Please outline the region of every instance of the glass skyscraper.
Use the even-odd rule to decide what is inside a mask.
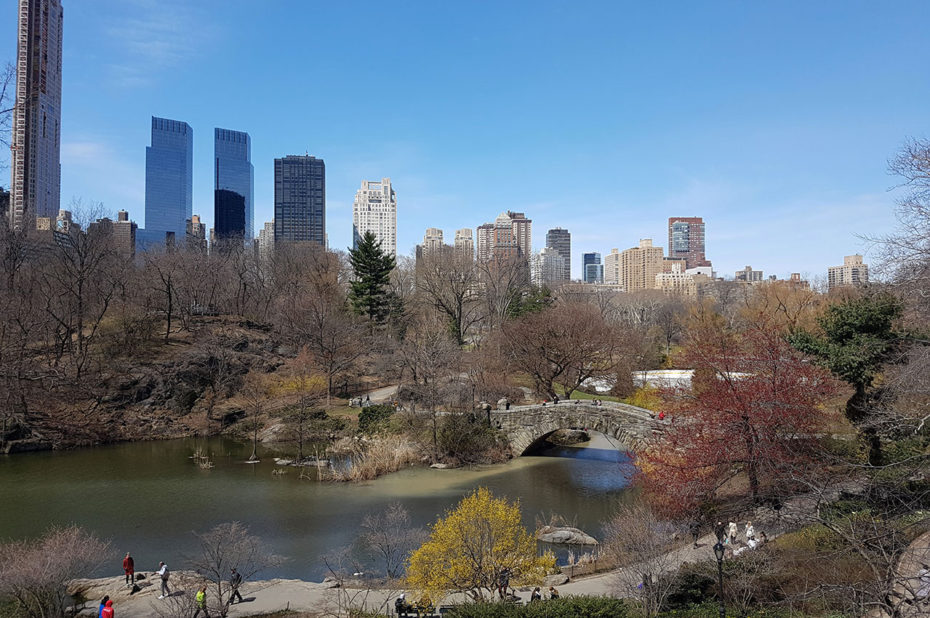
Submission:
[[[146,148],[145,215],[145,228],[139,238],[160,237],[163,241],[165,232],[173,232],[176,238],[183,238],[186,231],[186,221],[192,217],[192,129],[186,122],[152,117],[151,146]]]
[[[323,160],[312,156],[290,156],[274,160],[274,243],[293,241],[313,241],[325,247],[325,206],[326,202],[325,183],[325,165]]]
[[[215,128],[215,173],[214,230],[217,239],[240,237],[250,242],[253,237],[254,169],[250,161],[251,151],[250,136],[244,132]]]
[[[582,253],[582,273],[584,282],[589,283],[603,283],[603,266],[601,263],[601,256],[599,252]]]

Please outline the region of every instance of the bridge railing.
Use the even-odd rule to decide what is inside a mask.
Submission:
[[[534,404],[512,405],[507,410],[497,409],[492,409],[492,413],[503,414],[540,410],[539,411],[563,408],[572,408],[581,407],[593,409],[593,411],[602,412],[614,411],[638,417],[643,420],[654,420],[657,414],[646,409],[618,402],[603,401],[599,405],[595,405],[592,400],[562,400],[557,403],[551,402]]]

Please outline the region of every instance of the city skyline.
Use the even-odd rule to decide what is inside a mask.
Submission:
[[[145,134],[149,116],[179,118],[195,128],[194,212],[213,226],[210,127],[233,126],[253,136],[256,229],[273,217],[273,159],[295,152],[311,152],[329,163],[327,229],[332,249],[351,247],[351,201],[361,179],[391,176],[399,194],[398,254],[409,255],[426,227],[473,228],[504,210],[524,212],[537,223],[532,245],[541,248],[547,228],[562,227],[572,230],[572,279],[580,278],[580,253],[632,247],[643,237],[664,245],[666,219],[674,215],[702,216],[707,224],[707,256],[719,274],[733,273],[749,263],[783,277],[792,271],[820,275],[846,255],[869,252],[857,234],[882,233],[895,225],[886,161],[908,136],[927,133],[923,109],[929,84],[909,76],[919,74],[928,43],[916,27],[929,12],[925,3],[905,2],[894,12],[864,5],[793,3],[770,7],[715,3],[677,8],[674,13],[633,5],[593,4],[570,11],[555,3],[539,3],[525,28],[519,7],[484,7],[473,15],[453,17],[452,7],[416,4],[396,9],[380,24],[358,24],[354,12],[335,6],[317,7],[312,22],[321,24],[320,36],[302,44],[309,8],[236,5],[213,12],[210,4],[100,1],[92,10],[73,11],[65,21],[61,208],[74,196],[99,201],[112,213],[125,208],[139,224],[143,220]],[[347,34],[390,27],[406,40],[385,55],[382,47]],[[285,88],[297,67],[319,55],[336,59],[318,66],[308,84]],[[243,72],[254,90],[275,93],[274,110],[238,93]],[[377,97],[357,97],[357,83],[390,73]],[[264,70],[278,44],[300,48],[279,67]],[[8,19],[2,56],[15,57],[15,19]],[[236,33],[250,25],[250,48],[240,50]],[[565,84],[547,96],[552,70]],[[313,99],[313,115],[296,111]],[[481,178],[481,183],[460,183],[462,177]],[[431,24],[448,23],[441,35]]]

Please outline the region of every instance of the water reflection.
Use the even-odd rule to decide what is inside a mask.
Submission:
[[[78,523],[111,540],[118,555],[132,550],[140,570],[153,568],[159,560],[181,565],[197,531],[238,519],[264,540],[270,550],[290,558],[283,566],[264,575],[318,580],[325,572],[319,561],[320,554],[351,543],[365,514],[382,509],[393,500],[403,502],[416,525],[427,525],[477,486],[488,486],[495,494],[520,500],[526,526],[532,528],[537,517],[554,512],[576,522],[578,527],[598,537],[602,523],[620,500],[634,499],[628,487],[631,468],[629,457],[594,439],[588,448],[560,447],[544,456],[521,457],[503,465],[472,469],[446,470],[410,469],[367,483],[349,485],[300,480],[295,469],[280,477],[270,474],[275,467],[269,452],[261,452],[261,464],[244,464],[252,447],[225,440],[187,440],[124,444],[60,453],[41,453],[0,458],[0,537],[9,538],[36,536],[53,524]],[[216,467],[203,471],[189,458],[197,446],[207,446]],[[109,572],[119,573],[118,563]]]

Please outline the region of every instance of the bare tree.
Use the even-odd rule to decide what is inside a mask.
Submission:
[[[481,297],[485,306],[483,312],[486,318],[486,325],[488,330],[493,331],[500,327],[505,321],[512,305],[528,287],[528,269],[525,259],[519,256],[493,256],[489,260],[477,262],[477,266],[481,285]]]
[[[366,514],[361,524],[361,532],[358,538],[359,547],[378,566],[378,570],[384,572],[388,578],[400,578],[403,574],[404,566],[409,555],[427,539],[426,530],[412,526],[408,511],[399,503],[391,503],[383,512]]]
[[[416,270],[416,285],[428,303],[434,307],[447,320],[449,330],[459,345],[464,344],[472,329],[481,319],[483,312],[480,300],[480,291],[478,271],[473,260],[458,253],[447,251],[442,251],[423,257]]]
[[[69,581],[81,577],[89,577],[112,558],[110,544],[78,527],[53,528],[41,538],[33,541],[17,541],[0,545],[0,597],[6,597],[13,600],[16,615],[35,617],[64,616],[68,607],[73,601],[66,588]]]
[[[603,550],[620,565],[615,574],[615,583],[621,596],[638,599],[643,616],[655,616],[659,614],[675,583],[670,575],[678,566],[671,551],[676,527],[661,518],[644,502],[622,505],[605,526],[605,538]]]
[[[615,331],[606,323],[598,310],[591,305],[562,303],[543,311],[532,313],[505,327],[504,332],[508,353],[514,366],[530,375],[539,393],[553,398],[557,396],[556,385],[562,385],[566,399],[587,380],[612,377],[619,356],[620,346]]]
[[[198,544],[197,553],[189,557],[188,561],[192,569],[209,582],[215,593],[210,596],[211,601],[210,610],[213,615],[227,616],[232,590],[228,583],[232,569],[236,570],[244,580],[248,580],[263,570],[281,564],[283,559],[268,552],[263,541],[259,538],[250,534],[246,526],[238,522],[221,524],[202,534],[196,534]]]

